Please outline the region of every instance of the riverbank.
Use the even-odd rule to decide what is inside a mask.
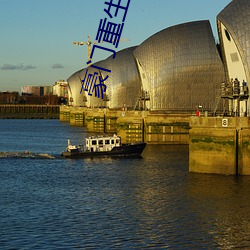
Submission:
[[[1,104],[0,107],[0,119],[59,119],[59,114],[60,106],[58,105],[30,105],[10,104]]]

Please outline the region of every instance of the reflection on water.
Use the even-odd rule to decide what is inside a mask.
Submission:
[[[190,200],[193,199],[193,208],[200,209],[198,214],[202,221],[207,221],[207,224],[212,224],[214,228],[211,228],[211,234],[213,234],[214,240],[221,247],[226,246],[229,248],[233,248],[237,247],[241,248],[245,247],[250,248],[250,202],[249,198],[250,184],[250,177],[243,177],[221,176],[215,175],[210,175],[190,174],[188,183],[187,194]]]
[[[188,146],[153,146],[147,145],[142,159],[131,159],[127,158],[119,159],[104,158],[71,160],[58,157],[54,159],[34,158],[7,157],[0,158],[0,195],[1,199],[0,208],[0,245],[1,249],[136,249],[217,249],[250,248],[250,201],[249,197],[250,185],[250,178],[245,176],[237,178],[232,176],[205,175],[188,173]],[[0,121],[1,131],[0,152],[5,152],[7,142],[11,153],[24,149],[33,152],[44,152],[49,155],[59,155],[64,148],[68,137],[80,142],[84,135],[84,129],[70,127],[57,121],[32,121]],[[17,126],[24,131],[19,135],[16,130]],[[27,132],[28,123],[31,127]],[[30,135],[26,139],[25,134]]]

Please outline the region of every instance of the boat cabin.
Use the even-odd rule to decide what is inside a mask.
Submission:
[[[110,151],[115,147],[120,147],[121,145],[121,138],[115,135],[113,136],[94,137],[90,137],[86,138],[86,151],[94,152],[101,151]]]

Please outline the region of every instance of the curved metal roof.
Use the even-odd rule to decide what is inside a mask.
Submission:
[[[110,108],[120,108],[125,106],[128,107],[134,107],[138,98],[141,88],[141,83],[133,55],[133,52],[136,46],[119,51],[116,54],[116,56],[113,60],[113,55],[104,60],[98,62],[92,65],[94,66],[101,67],[112,71],[110,73],[96,69],[92,67],[88,67],[80,70],[76,72],[68,78],[69,87],[71,91],[74,103],[74,105],[79,106],[88,106],[101,107],[106,106]],[[94,74],[96,72],[101,75],[103,80],[107,75],[109,76],[105,82],[106,86],[107,86],[105,95],[109,101],[107,102],[101,98],[95,97],[94,92],[91,97],[83,88],[81,95],[80,93],[82,85],[81,80],[83,80],[86,74],[87,69],[88,70],[87,74]]]
[[[149,92],[150,98],[149,108],[153,110],[194,110],[199,104],[208,109],[213,108],[216,96],[216,92],[224,79],[224,70],[214,39],[209,21],[197,21],[195,22],[185,23],[168,28],[161,31],[152,36],[142,43],[134,52],[142,80],[143,89]]]
[[[250,82],[250,5],[249,0],[235,0],[228,4],[218,15],[216,19],[224,25],[231,35],[238,49],[244,64],[245,69],[247,77],[247,81]]]
[[[92,67],[88,67],[84,69],[79,73],[79,79],[84,81],[84,84],[81,82],[80,87],[78,90],[79,94],[85,96],[85,106],[90,107],[106,107],[106,94],[103,90],[103,97],[102,99],[101,89],[97,90],[94,89],[94,82],[96,79],[96,84],[99,84],[99,74],[100,74],[99,70],[96,69]],[[86,88],[87,90],[86,92],[84,88],[86,87],[87,79],[89,74],[93,75],[92,76],[91,80],[90,80],[88,88]],[[102,61],[99,62],[93,65],[97,65],[101,63]],[[99,98],[98,95],[98,90],[99,92]],[[93,78],[93,83],[92,81]],[[92,83],[92,87],[91,85]],[[81,91],[82,89],[82,93]]]
[[[81,87],[81,81],[79,77],[82,70],[83,69],[79,70],[70,76],[67,80],[68,84],[69,96],[69,104],[71,104],[77,106],[85,106],[85,99],[86,99],[84,91],[81,95],[80,93]]]
[[[108,103],[108,107],[113,108],[120,108],[125,106],[131,108],[135,105],[139,96],[141,88],[141,83],[136,65],[133,54],[134,49],[138,46],[134,46],[117,52],[116,56],[113,60],[113,56],[111,56],[105,60],[101,62],[101,66],[110,70],[109,77],[106,81],[107,89],[107,93],[109,101]],[[107,74],[104,72],[102,72],[103,78],[105,78]]]

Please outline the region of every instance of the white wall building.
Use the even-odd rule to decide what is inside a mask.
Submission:
[[[58,97],[62,97],[67,98],[68,96],[68,85],[67,81],[61,80],[60,80],[56,82],[55,83],[53,87],[53,95],[57,95]]]

